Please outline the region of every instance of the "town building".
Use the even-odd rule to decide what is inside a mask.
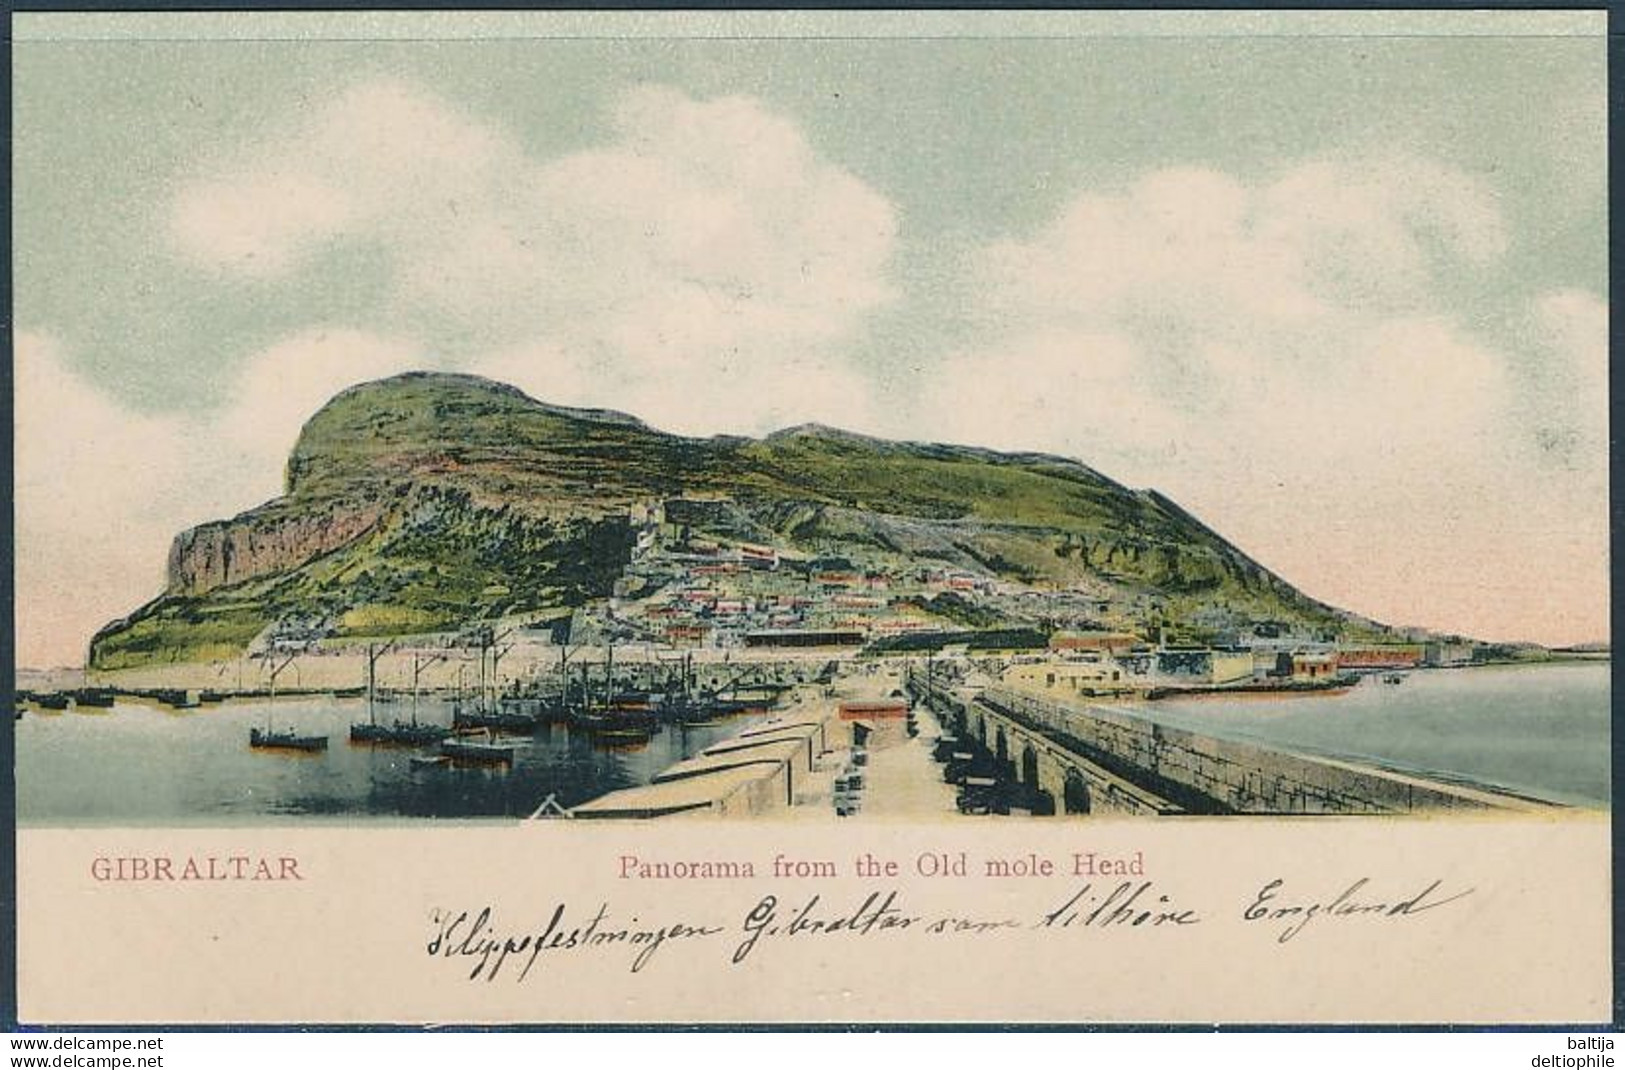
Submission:
[[[1059,631],[1050,638],[1050,649],[1062,652],[1097,652],[1117,656],[1131,652],[1135,648],[1144,644],[1140,637],[1126,632],[1099,630]]]

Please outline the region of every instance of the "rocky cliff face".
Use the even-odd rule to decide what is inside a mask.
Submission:
[[[295,512],[252,512],[231,520],[211,522],[180,533],[172,543],[167,567],[167,593],[179,596],[194,596],[264,575],[292,570],[346,545],[377,527],[386,512],[381,504],[336,502],[327,506]]]
[[[96,635],[91,663],[103,669],[236,656],[271,624],[315,620],[338,639],[456,630],[475,620],[564,612],[610,595],[637,537],[629,517],[643,503],[679,499],[715,503],[701,525],[752,541],[784,543],[806,554],[879,554],[971,569],[1036,588],[1096,592],[1099,598],[1140,606],[1178,598],[1183,613],[1300,621],[1335,630],[1351,617],[1307,598],[1159,494],[1130,489],[1075,461],[1038,454],[1005,454],[972,447],[879,440],[811,426],[763,438],[671,436],[620,414],[546,406],[509,387],[468,376],[413,373],[344,390],[308,421],[290,458],[286,494],[256,510],[186,531],[172,544],[166,592]]]

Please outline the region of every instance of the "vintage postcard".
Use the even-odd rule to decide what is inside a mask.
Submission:
[[[978,12],[21,13],[13,18],[17,1008],[22,1024],[1098,1023],[1599,1023],[1612,1019],[1606,15],[1601,12]]]

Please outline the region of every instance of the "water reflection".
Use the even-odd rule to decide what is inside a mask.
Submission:
[[[298,697],[228,703],[181,711],[121,699],[110,712],[29,714],[17,723],[19,819],[39,823],[156,823],[272,815],[389,816],[420,818],[524,817],[551,794],[566,808],[611,790],[648,782],[656,772],[743,728],[753,718],[741,716],[703,727],[665,726],[646,741],[609,747],[563,725],[542,727],[533,737],[502,737],[518,744],[511,766],[451,763],[427,766],[411,761],[434,748],[350,742],[349,724],[367,719],[364,700]],[[249,728],[274,728],[330,737],[324,752],[249,748]],[[450,705],[425,700],[417,714],[426,723],[450,724]],[[384,706],[379,720],[395,716]]]
[[[1425,671],[1407,674],[1399,685],[1388,685],[1373,677],[1347,693],[1334,695],[1210,697],[1124,705],[1123,709],[1171,726],[1293,750],[1362,760],[1425,774],[1455,776],[1556,801],[1586,806],[1608,806],[1610,799],[1610,665],[1596,662]]]

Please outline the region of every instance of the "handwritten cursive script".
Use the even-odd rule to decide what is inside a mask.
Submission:
[[[534,923],[517,925],[498,920],[496,907],[431,911],[427,955],[465,966],[468,981],[494,981],[504,973],[523,983],[544,960],[595,953],[625,953],[631,973],[641,972],[662,950],[721,944],[723,960],[735,967],[762,955],[767,947],[828,941],[868,943],[882,941],[968,938],[1001,939],[1023,933],[1115,933],[1134,940],[1142,933],[1174,933],[1231,919],[1273,934],[1275,943],[1287,944],[1314,922],[1355,919],[1393,923],[1437,911],[1474,893],[1472,888],[1449,890],[1442,879],[1390,895],[1375,894],[1370,878],[1361,877],[1330,896],[1299,895],[1281,878],[1270,880],[1238,904],[1216,911],[1192,905],[1151,880],[1080,884],[1067,897],[1050,899],[1043,911],[1023,916],[1004,916],[973,910],[945,912],[917,910],[897,888],[858,891],[846,899],[817,893],[791,899],[763,893],[732,922],[663,916],[652,922],[634,912],[613,910],[607,902],[582,910],[561,902],[536,914]]]
[[[1089,928],[1187,926],[1198,924],[1201,918],[1194,909],[1176,906],[1169,895],[1157,891],[1153,881],[1121,882],[1108,891],[1098,889],[1091,883],[1086,883],[1060,907],[1043,916],[1037,927],[1043,928]]]
[[[510,958],[522,961],[516,980],[524,981],[543,953],[598,950],[622,948],[632,949],[631,972],[639,972],[668,941],[689,941],[715,936],[724,931],[721,927],[677,921],[650,927],[633,915],[624,923],[612,920],[607,904],[601,904],[585,923],[571,923],[565,903],[556,905],[545,924],[529,931],[503,930],[493,921],[494,909],[487,905],[471,916],[469,912],[433,911],[431,921],[437,929],[425,948],[431,957],[442,957],[472,963],[468,980],[494,981]]]
[[[1440,892],[1443,880],[1435,880],[1417,893],[1395,897],[1373,896],[1366,891],[1371,879],[1362,876],[1329,900],[1297,900],[1286,896],[1284,879],[1271,880],[1258,891],[1241,915],[1246,922],[1287,922],[1278,935],[1278,943],[1287,943],[1317,919],[1349,919],[1388,920],[1408,918],[1457,902],[1475,891],[1472,887],[1450,894]]]

